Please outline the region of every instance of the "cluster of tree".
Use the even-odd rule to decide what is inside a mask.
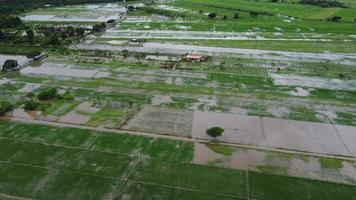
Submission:
[[[321,7],[337,7],[346,8],[346,6],[344,6],[341,2],[334,0],[300,0],[300,2],[298,3],[302,4],[315,5]]]
[[[104,30],[105,30],[105,29],[107,26],[105,22],[102,22],[102,23],[94,25],[92,28],[92,31],[95,32],[100,32]]]
[[[0,116],[3,116],[7,113],[13,110],[14,106],[9,102],[7,101],[0,101]]]
[[[83,28],[75,28],[71,26],[67,26],[69,27],[58,28],[50,27],[39,27],[37,31],[41,34],[48,38],[47,44],[52,45],[59,45],[66,39],[70,37],[80,36],[81,37],[85,35],[85,29]],[[27,32],[27,36],[29,39],[30,35],[29,37]]]
[[[68,91],[63,95],[59,95],[57,90],[58,89],[50,87],[52,88],[46,88],[40,92],[37,96],[37,100],[36,97],[36,95],[32,92],[27,93],[26,98],[26,100],[24,102],[24,109],[27,111],[32,111],[40,109],[41,111],[43,108],[47,108],[50,103],[49,101],[57,99],[61,99],[72,100],[75,98]]]
[[[184,18],[187,16],[184,13],[172,11],[173,10],[168,10],[160,9],[148,6],[144,6],[142,7],[137,7],[137,9],[147,12],[150,14],[155,14],[162,15],[170,17],[179,17]]]
[[[9,59],[11,60],[6,60],[3,65],[2,67],[2,71],[5,72],[14,71],[18,70],[18,66],[19,66],[17,61],[15,60]]]
[[[38,95],[38,99],[43,101],[47,101],[55,99],[59,97],[58,94],[58,92],[56,88],[46,88],[46,89],[39,93]]]
[[[22,20],[18,17],[17,16],[13,16],[5,14],[0,14],[0,29],[11,28],[15,28],[23,24]]]

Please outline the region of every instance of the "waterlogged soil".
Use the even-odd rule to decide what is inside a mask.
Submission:
[[[337,89],[344,90],[355,90],[356,88],[356,80],[348,80],[332,79],[313,77],[301,76],[297,75],[277,74],[271,73],[270,75],[273,79],[275,85],[292,86],[310,87],[315,88],[330,89],[339,90]],[[293,93],[297,96],[307,96],[309,95],[309,91],[304,90],[303,88],[297,87],[297,92]]]
[[[74,69],[70,67],[65,65],[57,66],[53,66],[53,64],[43,64],[43,65],[36,67],[29,66],[21,70],[21,74],[27,75],[32,74],[42,75],[61,76],[77,77],[84,78],[92,78],[99,71],[93,70]]]
[[[88,122],[95,113],[99,111],[99,109],[91,106],[89,102],[82,102],[81,104],[76,107],[76,108],[65,115],[59,118],[59,121],[64,123],[77,124],[84,124]]]
[[[152,99],[151,100],[152,103],[150,103],[154,106],[161,105],[166,103],[170,103],[172,102],[172,98],[170,96],[164,95],[154,95]]]
[[[212,140],[212,138],[206,134],[206,130],[212,127],[222,127],[224,131],[223,135],[217,138],[220,141],[242,144],[247,144],[266,147],[287,149],[300,151],[304,151],[323,154],[350,156],[355,156],[356,144],[348,141],[354,141],[356,138],[350,132],[356,132],[356,127],[350,126],[335,126],[325,123],[307,122],[264,117],[263,118],[245,115],[222,113],[210,112],[194,111],[193,118],[192,136],[195,138]]]
[[[221,148],[228,148],[230,152],[229,154],[219,152],[212,147],[218,144],[211,144],[195,143],[195,147],[193,163],[207,165],[244,170],[251,170],[274,174],[283,175],[328,181],[352,184],[356,184],[356,163],[351,161],[339,160],[329,160],[329,162],[336,163],[340,163],[339,166],[323,166],[321,158],[312,156],[305,156],[274,152],[249,149],[226,147]]]
[[[154,107],[150,106],[145,106],[135,117],[128,121],[128,123],[122,128],[132,130],[145,131],[153,133],[162,134],[169,134],[190,137],[191,135],[192,124],[191,124],[193,112],[192,111],[184,110],[179,110],[167,108]]]
[[[23,17],[22,16],[22,20],[27,21],[43,21],[64,22],[105,22],[111,19],[117,20],[122,13],[126,12],[125,8],[113,3],[109,3],[107,4],[93,4],[69,6],[46,9],[36,10]]]
[[[14,109],[11,115],[13,116],[11,117],[18,118],[31,119],[35,119],[39,114],[40,116],[40,112],[38,111],[26,111],[22,108],[16,108],[18,109]]]

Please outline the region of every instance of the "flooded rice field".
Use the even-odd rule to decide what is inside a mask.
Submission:
[[[96,70],[91,70],[79,69],[73,68],[74,66],[67,64],[44,63],[39,66],[29,66],[21,70],[21,74],[28,75],[41,75],[62,76],[74,77],[83,78],[92,78],[96,77],[96,75],[100,78],[106,75],[101,73],[100,73]]]
[[[59,118],[59,121],[64,123],[75,124],[84,124],[88,122],[91,119],[92,115],[99,111],[99,109],[95,107],[92,107],[89,102],[83,102],[74,109],[65,115]]]
[[[191,127],[192,115],[193,115],[192,111],[187,111],[156,107],[149,106],[145,106],[137,115],[126,124],[123,128],[133,130],[146,131],[151,133],[170,134],[189,137],[191,134]]]
[[[274,79],[274,84],[278,85],[293,86],[297,86],[327,89],[344,90],[354,90],[356,87],[356,80],[348,80],[334,79],[330,79],[315,77],[301,76],[297,75],[283,74],[278,74],[270,73],[272,74],[268,74]],[[308,92],[309,91],[305,91],[302,89],[298,89],[297,94],[301,95],[302,96],[307,96]]]
[[[109,3],[107,4],[94,4],[67,6],[63,7],[51,8],[45,9],[47,8],[36,10],[23,17],[22,16],[22,20],[27,21],[39,21],[62,22],[105,22],[112,19],[116,20],[119,19],[120,15],[126,12],[126,9],[114,3]]]
[[[326,158],[316,157],[312,156],[298,155],[278,152],[266,151],[250,149],[229,147],[222,147],[215,144],[211,144],[195,143],[194,159],[193,160],[194,163],[237,169],[258,171],[268,173],[292,176],[321,180],[352,184],[356,183],[356,162],[344,160],[337,160],[333,162],[339,163],[337,167],[333,167],[325,166],[324,163],[330,161]]]
[[[203,139],[212,139],[205,132],[208,128],[216,126],[222,127],[225,131],[223,135],[217,139],[220,141],[243,144],[250,144],[258,146],[286,149],[301,151],[305,151],[322,154],[349,156],[355,155],[355,151],[356,143],[346,142],[346,140],[354,139],[354,136],[349,133],[356,132],[356,128],[351,126],[347,126],[340,128],[331,124],[280,119],[265,117],[262,118],[258,117],[234,114],[208,112],[194,111],[193,118],[192,133],[192,137]]]

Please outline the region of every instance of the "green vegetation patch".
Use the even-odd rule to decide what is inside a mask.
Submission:
[[[129,177],[135,180],[153,183],[186,188],[208,192],[216,194],[226,194],[238,197],[246,197],[246,175],[244,171],[231,170],[231,169],[216,168],[207,166],[202,166],[186,163],[171,162],[156,160],[141,160],[133,174]]]
[[[0,131],[1,129],[0,136],[2,137],[18,139],[49,143],[52,144],[56,144],[69,146],[80,147],[86,147],[92,143],[96,137],[98,133],[94,131],[82,129],[66,128],[59,128],[48,126],[39,125],[33,124],[27,124],[17,123],[6,121],[0,121]]]
[[[248,173],[249,178],[250,198],[252,199],[275,200],[297,199],[300,200],[314,200],[318,199],[329,200],[343,199],[356,200],[356,193],[355,186],[332,183],[298,178],[282,176],[271,175],[252,172]]]
[[[320,158],[319,160],[320,164],[323,169],[330,169],[337,170],[343,167],[343,163],[342,160],[332,159],[324,158]]]
[[[221,154],[227,156],[231,156],[235,151],[236,150],[232,147],[224,145],[214,144],[207,144],[206,146],[210,149],[216,153]]]
[[[201,192],[175,188],[160,186],[152,184],[147,184],[128,181],[125,186],[125,187],[121,193],[122,194],[115,199],[117,200],[124,199],[129,197],[130,199],[141,200],[169,199],[173,199],[206,200],[231,200],[233,199],[238,200],[242,200],[245,198],[239,198],[228,196],[221,195],[217,195],[209,193]]]
[[[139,136],[120,135],[120,134],[105,133],[99,137],[94,145],[94,149],[97,150],[112,152],[128,154],[132,154],[143,155],[161,159],[170,160],[191,162],[193,155],[194,144],[189,142],[185,142],[163,139],[150,139],[145,137]]]

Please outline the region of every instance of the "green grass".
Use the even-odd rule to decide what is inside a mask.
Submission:
[[[288,116],[286,118],[290,119],[306,121],[321,122],[321,119],[320,119],[316,116],[316,112],[313,110],[308,108],[302,107],[294,107],[290,108]]]
[[[336,114],[337,116],[336,120],[335,118],[336,123],[345,125],[356,126],[356,114],[349,112],[351,113],[342,112],[338,112]]]
[[[56,116],[62,116],[66,114],[72,110],[81,103],[76,101],[60,100],[50,101],[50,105],[44,112],[45,115],[49,115],[50,114]]]
[[[342,168],[343,166],[343,164],[341,160],[331,159],[324,158],[320,158],[319,160],[320,164],[323,169],[330,169],[337,170]]]
[[[112,109],[106,108],[104,108],[94,114],[91,119],[87,123],[87,125],[92,126],[98,126],[112,128],[118,128],[122,126],[128,118],[129,119],[132,115],[136,114],[134,109],[122,108],[115,108],[117,109],[111,108]]]
[[[210,149],[216,153],[221,154],[226,156],[230,156],[237,150],[233,148],[233,147],[221,145],[215,144],[207,144],[206,146]]]

